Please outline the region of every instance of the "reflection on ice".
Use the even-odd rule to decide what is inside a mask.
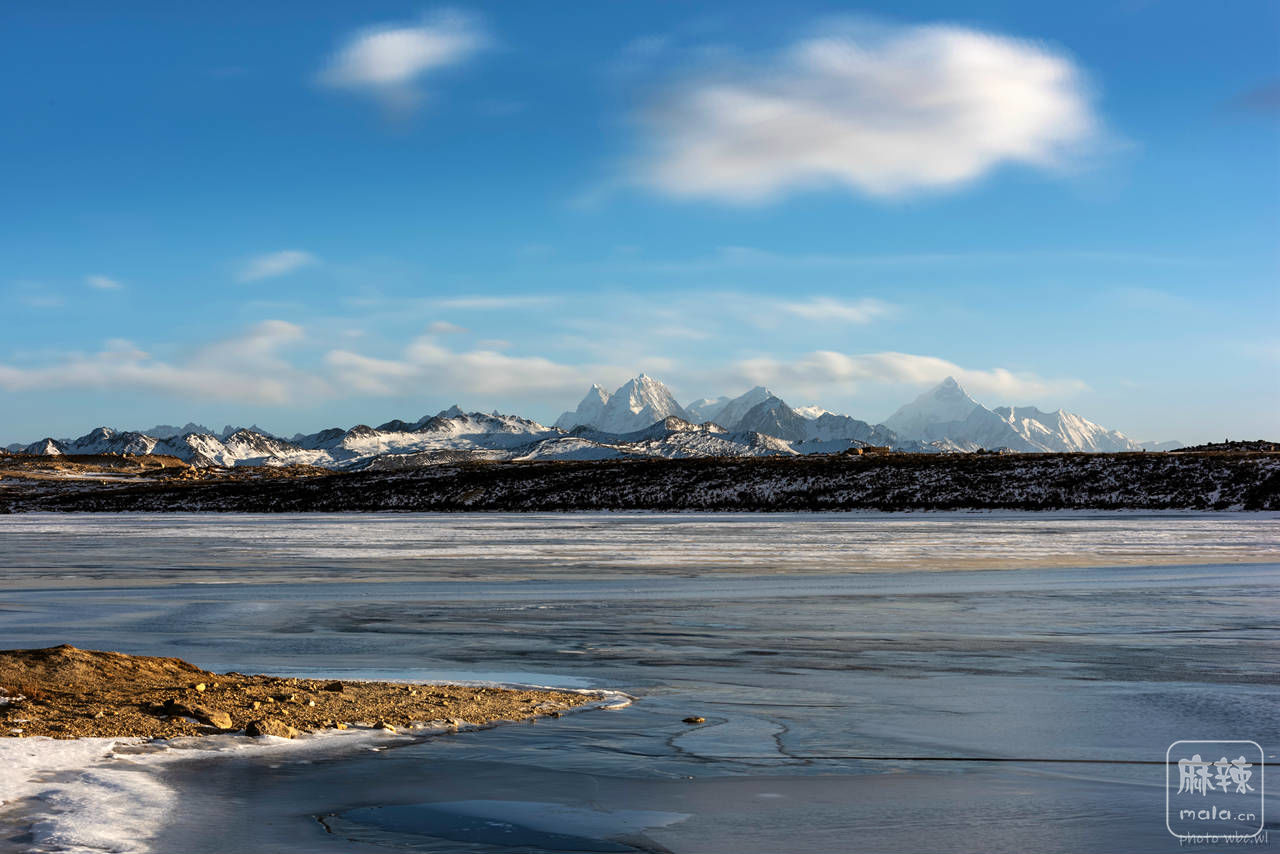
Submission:
[[[651,828],[667,826],[688,818],[688,814],[647,810],[610,810],[548,802],[499,800],[468,800],[357,808],[327,819],[323,822],[336,832],[360,841],[389,842],[391,836],[419,836],[456,843],[480,843],[506,851],[530,848],[556,851],[634,852],[638,846],[624,842]],[[414,847],[421,851],[428,840],[421,840]],[[641,849],[652,850],[652,844],[641,844]],[[401,844],[414,845],[413,840],[400,840]]]

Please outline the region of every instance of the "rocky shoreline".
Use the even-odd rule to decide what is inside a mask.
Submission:
[[[207,671],[180,659],[129,655],[125,653],[84,650],[66,645],[44,649],[0,651],[0,737],[48,736],[53,738],[104,737],[166,738],[242,732],[252,736],[268,735],[292,738],[304,732],[359,726],[398,732],[426,724],[447,728],[560,715],[564,710],[600,702],[601,695],[564,691],[362,681],[304,679]]]

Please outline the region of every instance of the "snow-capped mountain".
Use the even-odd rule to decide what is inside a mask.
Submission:
[[[735,430],[755,432],[791,441],[801,441],[808,437],[812,423],[803,418],[778,397],[770,395],[743,414],[732,426]]]
[[[201,434],[214,434],[214,430],[205,425],[189,422],[181,427],[165,424],[159,424],[138,432],[148,436],[160,439],[179,437],[192,433]],[[229,435],[233,430],[227,429],[222,435]]]
[[[117,431],[106,426],[96,428],[83,436],[73,440],[57,440],[46,438],[23,448],[23,453],[48,455],[61,455],[70,454],[93,455],[110,453],[150,454],[161,440],[133,431]]]
[[[731,399],[725,395],[715,398],[701,398],[690,403],[685,406],[686,411],[694,423],[705,423],[713,420]]]
[[[578,426],[588,426],[596,424],[603,418],[605,407],[611,396],[609,392],[598,384],[594,384],[578,405],[577,410],[564,412],[553,425],[558,429],[568,431]]]
[[[842,415],[837,415],[817,406],[806,407],[808,415],[800,410],[792,408],[766,388],[757,387],[737,398],[719,398],[720,407],[713,417],[715,423],[737,432],[751,432],[783,439],[793,444],[793,449],[802,454],[839,452],[853,447],[888,446],[919,452],[935,452],[939,450],[954,450],[949,446],[934,447],[921,442],[902,440],[889,429]],[[687,407],[692,414],[697,404]],[[706,399],[697,403],[716,403]]]
[[[23,448],[21,452],[45,455],[80,454],[167,454],[199,466],[269,465],[278,466],[300,464],[339,468],[360,467],[374,458],[390,455],[429,452],[463,452],[517,449],[560,433],[528,419],[498,414],[466,413],[455,407],[432,416],[425,416],[414,423],[398,422],[409,429],[384,430],[358,425],[349,429],[331,428],[288,441],[257,430],[241,428],[222,438],[211,433],[194,433],[161,439],[134,432],[118,432],[102,426],[73,441],[46,439]]]
[[[446,454],[460,452],[513,450],[561,433],[529,419],[497,413],[464,412],[456,405],[433,416],[425,416],[412,424],[402,421],[389,422],[376,429],[361,424],[347,430],[335,428],[296,438],[297,447],[324,452],[327,459],[314,463],[334,467],[359,467],[372,459],[385,456],[412,454]]]
[[[1029,452],[1041,450],[1015,431],[1008,422],[970,397],[954,378],[948,377],[936,386],[900,408],[883,423],[901,438],[930,442],[946,442],[960,450],[995,449],[1004,448]]]
[[[1122,434],[1105,428],[1080,416],[1060,409],[1048,414],[1034,407],[998,407],[991,410],[1007,422],[1022,438],[1046,451],[1069,452],[1117,452],[1142,450],[1140,445]]]
[[[614,435],[583,427],[575,428],[571,439],[552,439],[541,441],[518,459],[581,459],[662,457],[667,458],[712,457],[791,456],[797,453],[787,442],[776,437],[745,431],[728,431],[713,422],[694,424],[674,415],[643,430],[623,435]]]
[[[898,410],[884,423],[901,437],[949,444],[960,450],[1007,448],[1019,451],[1069,452],[1122,452],[1143,450],[1140,445],[1121,433],[1107,429],[1081,416],[1060,409],[1046,413],[1034,407],[999,407],[988,409],[969,396],[954,378],[949,378]]]
[[[1048,413],[1032,407],[984,408],[951,377],[900,409],[883,424],[873,424],[813,406],[795,409],[765,387],[756,387],[736,397],[705,398],[682,408],[662,382],[642,374],[612,393],[594,385],[575,410],[564,413],[552,428],[514,414],[465,412],[457,406],[411,421],[394,419],[377,426],[334,427],[286,440],[258,428],[226,428],[220,435],[205,428],[172,435],[164,424],[154,434],[100,427],[76,439],[44,439],[31,444],[10,446],[12,452],[53,456],[65,454],[169,454],[198,466],[264,466],[311,465],[340,469],[395,469],[466,460],[597,459],[660,457],[727,457],[836,453],[874,445],[918,453],[961,452],[1006,448],[1026,452],[1105,452],[1141,450],[1144,446],[1075,414],[1060,410]]]
[[[853,440],[867,445],[887,447],[903,447],[904,440],[884,425],[873,425],[846,415],[839,415],[826,411],[810,421],[806,436],[808,441]]]
[[[565,412],[555,423],[559,429],[568,430],[578,426],[587,426],[607,433],[620,434],[635,432],[673,415],[687,421],[692,419],[662,382],[642,374],[626,383],[611,395],[598,385],[593,387],[574,412]]]
[[[720,397],[710,406],[704,407],[695,417],[696,422],[712,421],[726,428],[736,429],[746,414],[758,405],[776,397],[768,388],[758,386],[735,398]]]

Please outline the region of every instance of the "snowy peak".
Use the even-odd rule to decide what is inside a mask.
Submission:
[[[884,424],[903,438],[943,444],[962,449],[1007,447],[1019,451],[1078,452],[1112,452],[1141,450],[1140,446],[1122,434],[1105,428],[1080,416],[1060,409],[1047,413],[1035,407],[1002,407],[987,409],[970,397],[954,378],[949,377],[894,413]]]
[[[600,384],[593,384],[591,388],[580,402],[576,410],[567,411],[560,416],[554,424],[556,428],[566,431],[572,430],[575,426],[589,426],[600,420],[611,396]]]
[[[978,448],[993,449],[1007,448],[1017,451],[1042,450],[1014,430],[1007,421],[974,400],[953,377],[948,377],[940,383],[894,413],[883,424],[901,438],[929,443],[942,442],[965,450]]]
[[[33,455],[54,456],[62,455],[64,453],[62,444],[51,438],[46,438],[21,448],[20,453]]]
[[[923,439],[931,425],[964,422],[977,409],[982,408],[953,377],[948,377],[936,386],[920,395],[913,401],[903,406],[885,421],[884,425],[901,436],[914,439]]]
[[[743,429],[738,427],[743,418],[754,408],[764,402],[778,399],[767,387],[758,386],[735,398],[728,400],[712,414],[704,417],[730,430]]]
[[[679,405],[664,384],[642,373],[640,376],[627,382],[612,395],[605,405],[607,411],[612,406],[615,411],[621,411],[622,407],[632,414],[639,414],[647,410],[664,411],[668,414],[684,413],[683,408]]]
[[[681,407],[664,384],[644,373],[626,382],[611,395],[598,385],[594,385],[575,411],[564,413],[556,422],[556,427],[567,431],[579,426],[586,426],[605,433],[622,434],[639,431],[670,416],[675,416],[686,421],[692,420],[691,416]]]
[[[733,426],[733,430],[753,432],[794,442],[804,440],[810,424],[778,397],[770,395],[746,412]]]

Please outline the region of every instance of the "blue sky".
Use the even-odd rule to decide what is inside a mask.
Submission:
[[[0,141],[4,220],[0,235],[0,441],[81,434],[99,423],[134,429],[160,422],[251,423],[282,433],[421,416],[449,405],[520,412],[547,421],[574,405],[592,381],[613,387],[642,370],[665,380],[682,401],[768,385],[794,405],[816,403],[875,422],[949,373],[984,403],[1064,407],[1138,439],[1198,441],[1280,434],[1280,7],[1273,3],[1130,3],[893,4],[882,7],[811,3],[363,4],[27,4],[0,12],[0,102],[9,121]]]

